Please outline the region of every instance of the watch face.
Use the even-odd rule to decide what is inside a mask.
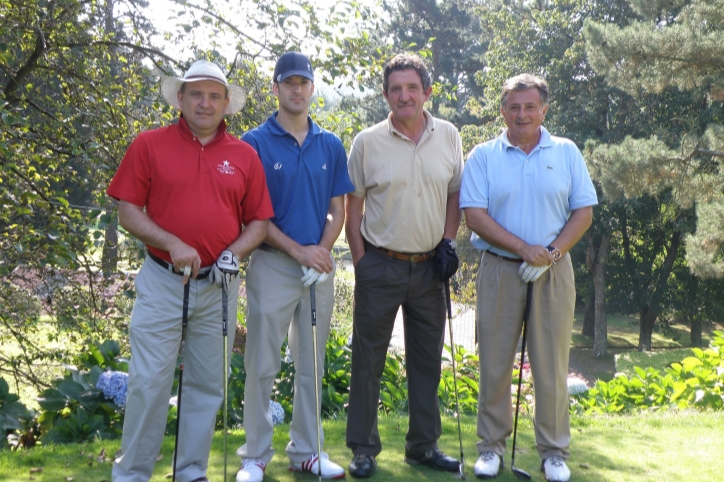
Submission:
[[[457,247],[456,240],[452,239],[450,242],[450,246],[455,250]]]

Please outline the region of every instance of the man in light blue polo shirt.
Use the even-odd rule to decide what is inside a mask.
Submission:
[[[334,295],[334,260],[330,252],[344,224],[344,195],[354,190],[348,174],[346,153],[339,138],[315,124],[307,114],[314,91],[314,78],[310,59],[301,53],[287,52],[278,59],[274,72],[273,91],[278,98],[279,108],[264,124],[241,137],[256,149],[264,167],[274,212],[264,243],[252,254],[247,273],[247,334],[245,358],[246,375],[244,409],[245,444],[236,451],[243,461],[236,477],[237,482],[260,482],[274,453],[272,446],[273,427],[269,401],[274,380],[280,369],[280,350],[286,336],[295,367],[294,404],[287,454],[290,459],[290,470],[317,473],[320,464],[323,478],[336,479],[345,477],[344,469],[329,460],[326,454],[317,454],[317,412],[322,408],[315,401],[314,358],[309,287],[315,283],[316,293],[318,367],[324,367],[325,348],[330,325]],[[319,368],[316,382],[321,392],[323,368]]]
[[[592,206],[597,204],[596,194],[581,153],[571,140],[550,135],[542,125],[548,106],[548,84],[540,77],[524,74],[508,79],[503,85],[500,110],[508,127],[500,137],[476,146],[469,156],[463,175],[460,204],[465,211],[467,225],[473,232],[471,242],[483,252],[477,279],[477,312],[480,359],[480,385],[477,429],[480,456],[473,469],[479,478],[494,478],[502,467],[507,438],[512,432],[511,378],[527,294],[527,283],[532,283],[531,309],[527,328],[530,366],[535,383],[535,436],[542,469],[548,481],[565,482],[571,479],[565,460],[569,455],[570,429],[568,411],[567,373],[575,300],[575,285],[569,251],[588,229],[592,221]]]

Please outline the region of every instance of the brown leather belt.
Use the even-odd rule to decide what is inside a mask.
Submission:
[[[523,263],[523,259],[507,257],[496,253],[486,249],[486,253],[488,253],[502,260],[519,263]]]
[[[366,245],[387,256],[392,258],[410,262],[413,263],[417,263],[425,261],[433,257],[436,251],[433,250],[428,252],[420,253],[407,253],[399,252],[375,246],[367,242]]]

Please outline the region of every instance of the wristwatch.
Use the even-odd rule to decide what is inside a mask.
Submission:
[[[448,242],[450,246],[453,250],[456,250],[457,246],[456,241],[455,239],[451,239],[445,238]]]
[[[546,249],[552,254],[554,262],[557,262],[562,256],[560,250],[555,247],[551,245],[549,245]]]

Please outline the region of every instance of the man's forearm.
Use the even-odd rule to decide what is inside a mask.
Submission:
[[[569,251],[581,238],[590,227],[592,223],[593,212],[592,205],[572,211],[570,216],[566,224],[563,229],[551,244],[554,246],[563,254]]]
[[[459,192],[448,194],[446,212],[446,218],[443,238],[451,239],[455,239],[462,219],[462,212],[459,206]]]
[[[344,225],[345,214],[344,195],[332,198],[329,210],[319,245],[331,252],[334,244],[338,238]]]
[[[148,216],[143,207],[121,200],[118,206],[118,210],[119,224],[127,231],[136,238],[145,244],[165,251],[170,252],[175,244],[182,242],[178,237],[164,230],[160,227]]]
[[[238,238],[227,248],[240,259],[242,259],[249,255],[253,250],[257,248],[266,237],[269,223],[269,220],[265,219],[266,220],[254,220],[244,227],[242,232]]]
[[[350,194],[346,200],[346,220],[345,229],[347,237],[347,241],[353,258],[353,265],[356,265],[357,261],[364,255],[365,251],[364,240],[361,234],[361,224],[364,206],[364,199]]]

